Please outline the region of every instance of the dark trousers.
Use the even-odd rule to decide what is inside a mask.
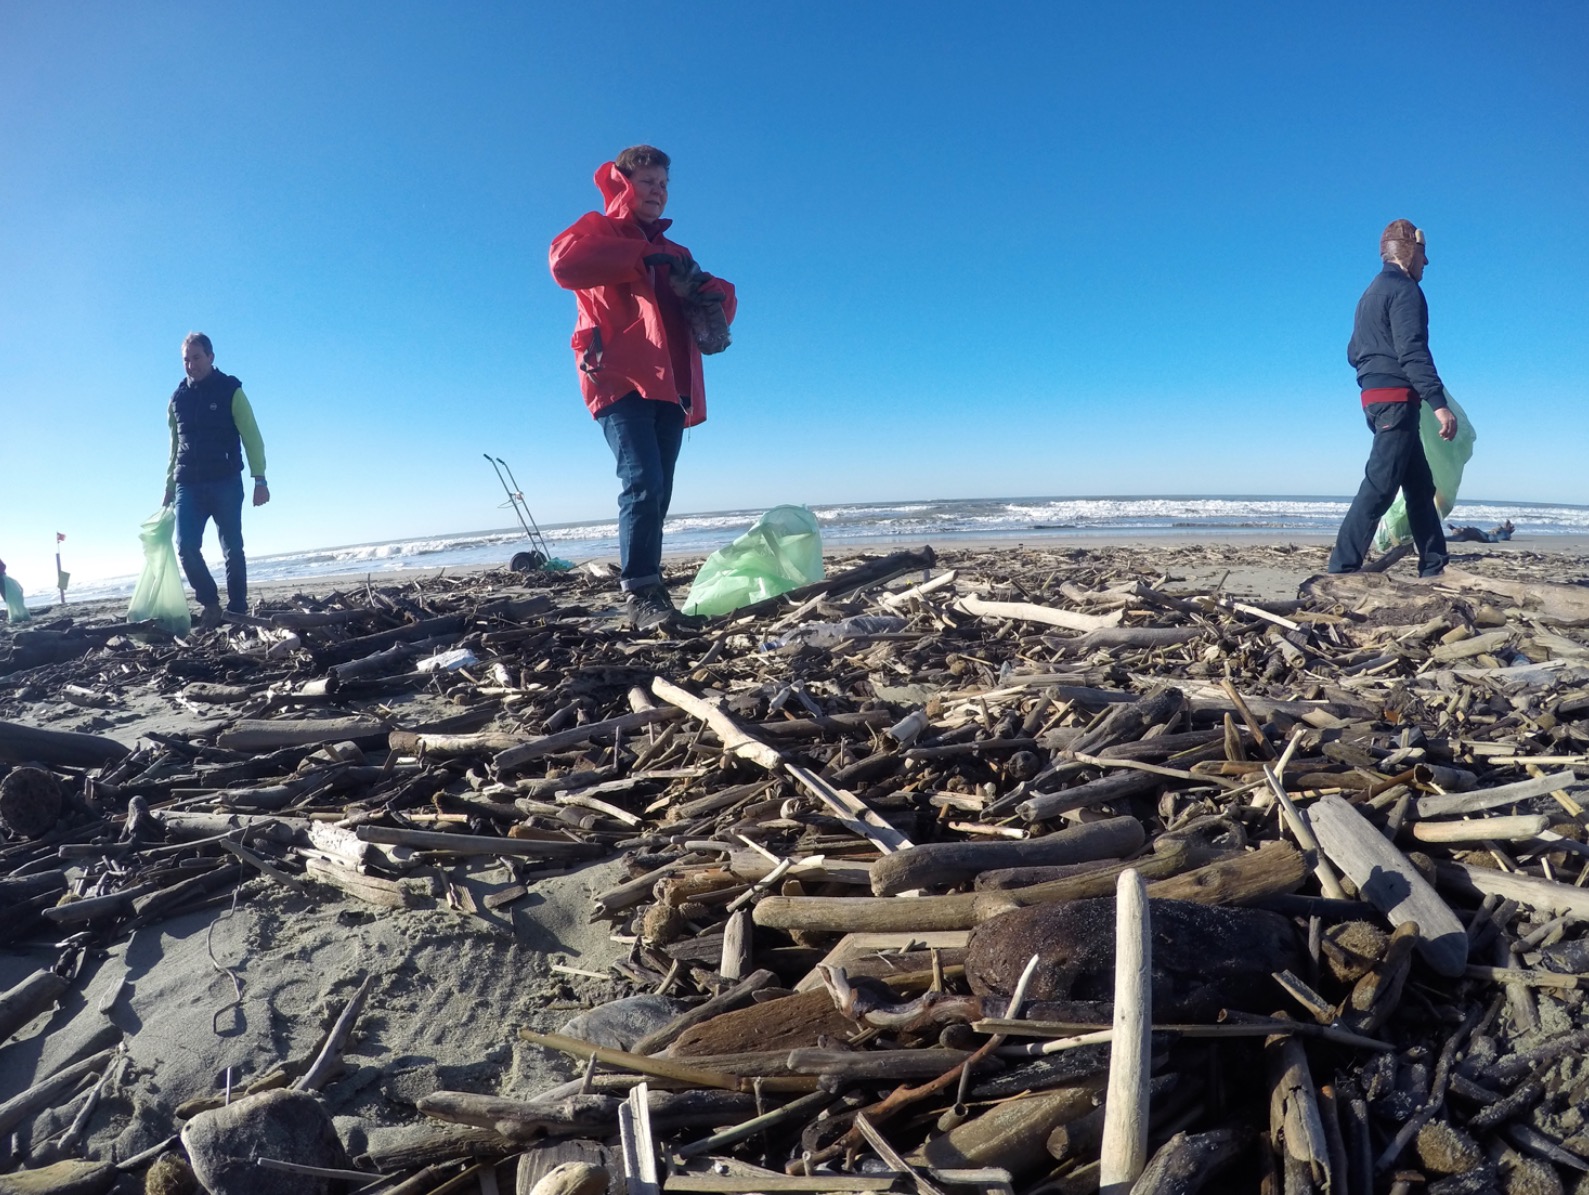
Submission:
[[[186,576],[200,606],[219,605],[217,586],[202,556],[202,541],[206,522],[214,519],[223,554],[228,595],[227,609],[235,613],[246,613],[247,574],[241,523],[244,484],[240,474],[218,481],[178,483],[175,490],[176,546]]]
[[[620,482],[618,534],[621,564],[621,589],[632,592],[660,584],[663,525],[671,501],[675,466],[682,442],[685,416],[682,406],[644,398],[633,391],[599,413],[597,417],[615,457],[617,476]]]
[[[1436,576],[1447,563],[1446,542],[1434,501],[1435,487],[1420,438],[1421,402],[1373,403],[1363,409],[1374,438],[1363,481],[1341,527],[1327,567],[1330,573],[1349,573],[1360,569],[1381,518],[1393,503],[1398,488],[1404,492],[1409,527],[1419,555],[1419,576]]]

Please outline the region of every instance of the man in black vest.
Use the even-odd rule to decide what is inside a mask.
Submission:
[[[213,518],[223,551],[227,586],[227,611],[246,614],[247,575],[241,524],[243,489],[241,477],[244,453],[254,482],[253,506],[269,502],[264,447],[250,404],[238,379],[215,369],[212,341],[203,333],[191,333],[183,340],[182,355],[186,377],[171,397],[168,413],[171,441],[164,504],[176,503],[176,543],[180,560],[202,610],[199,626],[208,628],[219,625],[223,618],[216,584],[203,559],[201,550],[205,524]]]

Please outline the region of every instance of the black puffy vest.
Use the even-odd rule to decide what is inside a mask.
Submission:
[[[172,396],[171,407],[176,416],[177,444],[174,480],[179,483],[218,481],[240,472],[244,466],[240,436],[232,416],[232,398],[241,386],[240,380],[214,369],[203,381],[194,386],[184,379]]]

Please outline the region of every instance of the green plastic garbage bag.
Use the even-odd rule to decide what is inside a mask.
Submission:
[[[184,590],[174,543],[175,507],[167,506],[144,521],[140,533],[145,555],[145,563],[128,608],[128,621],[134,622],[152,619],[165,630],[177,635],[185,635],[191,628],[191,616]]]
[[[743,535],[710,555],[700,568],[683,608],[685,613],[710,616],[723,614],[822,579],[823,565],[820,532],[816,517],[803,506],[783,505],[767,511]]]
[[[1465,464],[1472,456],[1476,433],[1466,413],[1447,391],[1448,405],[1458,421],[1458,433],[1452,441],[1442,440],[1439,435],[1439,422],[1432,409],[1421,402],[1420,438],[1435,486],[1435,505],[1439,519],[1443,522],[1455,506]],[[1373,545],[1376,551],[1382,553],[1412,541],[1404,494],[1398,492],[1392,505],[1381,520]]]
[[[4,598],[10,621],[16,623],[28,621],[30,616],[24,602],[23,592],[19,583],[11,576],[5,575],[3,579]]]

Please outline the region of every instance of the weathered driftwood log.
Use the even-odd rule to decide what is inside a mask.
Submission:
[[[769,896],[756,903],[754,915],[757,924],[770,928],[803,929],[818,932],[893,932],[970,929],[1013,908],[1104,895],[1112,891],[1123,864],[1031,887],[990,892],[914,898],[800,897]],[[1212,904],[1242,904],[1295,890],[1307,873],[1302,855],[1287,843],[1271,842],[1254,851],[1192,869],[1196,858],[1181,843],[1130,864],[1146,877],[1155,880],[1149,895]]]
[[[529,1195],[603,1195],[607,1191],[610,1178],[609,1170],[601,1166],[585,1162],[564,1162],[539,1179],[529,1191]]]
[[[408,643],[398,643],[378,651],[333,665],[327,671],[327,678],[335,681],[338,686],[347,681],[377,676],[405,667],[417,650]]]
[[[163,827],[165,836],[172,841],[190,841],[213,838],[232,833],[246,835],[249,839],[270,841],[280,844],[307,842],[308,823],[300,818],[250,814],[191,813],[167,812],[156,816],[159,825]]]
[[[616,1126],[618,1099],[604,1095],[585,1095],[550,1101],[524,1101],[464,1092],[441,1090],[421,1098],[416,1105],[420,1112],[439,1120],[493,1129],[511,1140],[528,1141],[544,1135],[576,1134],[602,1137],[612,1132]]]
[[[1119,610],[1106,615],[1085,614],[1031,603],[992,601],[969,595],[957,599],[955,606],[974,616],[1002,618],[1035,622],[1077,631],[1088,632],[1119,626],[1124,612]]]
[[[407,755],[419,755],[439,759],[465,755],[494,754],[506,751],[532,741],[527,735],[499,732],[482,732],[463,734],[446,734],[394,729],[388,736],[388,749]]]
[[[1589,921],[1589,889],[1517,873],[1505,872],[1458,863],[1439,863],[1437,867],[1437,877],[1441,887],[1466,896],[1495,896],[1539,910],[1548,911],[1576,922]]]
[[[1140,822],[1133,817],[1117,817],[1060,831],[1034,839],[1003,842],[954,842],[923,844],[884,856],[870,869],[873,895],[887,896],[917,888],[956,886],[992,868],[1075,863],[1110,858],[1122,858],[1140,849],[1146,837]]]
[[[927,1165],[938,1168],[998,1167],[1020,1177],[1050,1162],[1045,1143],[1050,1134],[1092,1112],[1103,1087],[1102,1078],[1095,1076],[1061,1089],[997,1102],[984,1112],[927,1141],[918,1155]]]
[[[225,749],[243,751],[269,750],[282,747],[310,745],[376,738],[384,739],[388,732],[387,724],[368,715],[319,720],[241,720],[218,736],[217,745]]]
[[[1568,770],[1510,784],[1456,793],[1438,794],[1416,798],[1413,809],[1419,818],[1458,816],[1479,812],[1569,789],[1577,784],[1576,771]]]
[[[52,970],[39,970],[0,995],[0,1043],[4,1042],[62,995],[70,986],[70,982]]]
[[[1100,1195],[1125,1195],[1146,1164],[1149,1123],[1148,1099],[1152,1060],[1151,1031],[1154,1009],[1154,905],[1147,899],[1145,886],[1138,872],[1129,869],[1119,876],[1114,913],[1114,938],[1113,1029],[1100,1160]],[[1158,910],[1194,908],[1202,907],[1159,904]]]
[[[1056,646],[1063,654],[1085,654],[1100,649],[1133,648],[1161,649],[1182,644],[1202,636],[1205,632],[1201,627],[1121,627],[1117,626],[1090,631],[1075,638],[1057,642]]]
[[[130,748],[110,738],[80,733],[50,730],[0,720],[0,761],[15,763],[32,763],[87,768],[113,763],[129,753]]]
[[[101,1071],[108,1064],[115,1053],[115,1049],[105,1049],[89,1057],[70,1065],[39,1081],[0,1105],[0,1135],[7,1135],[22,1121],[51,1106],[61,1097],[76,1087],[85,1076]]]
[[[1132,770],[1122,770],[1089,782],[1058,791],[1035,794],[1016,806],[1016,812],[1024,820],[1030,822],[1044,821],[1061,816],[1066,813],[1150,792],[1165,784],[1164,779],[1147,772]],[[1031,841],[1043,842],[1045,837]]]
[[[1460,977],[1467,962],[1468,940],[1464,926],[1428,881],[1356,808],[1337,796],[1324,795],[1302,812],[1326,855],[1357,886],[1362,897],[1384,913],[1393,926],[1413,921],[1420,927],[1419,952],[1439,974],[1453,978]]]

